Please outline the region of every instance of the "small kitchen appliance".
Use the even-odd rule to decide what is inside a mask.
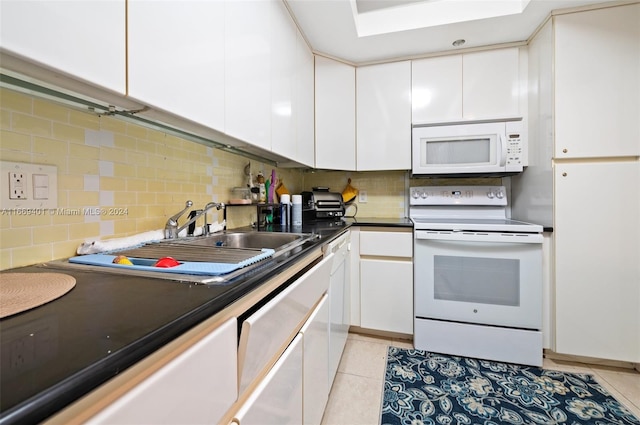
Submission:
[[[416,348],[435,352],[538,366],[542,364],[542,226],[508,219],[507,193],[504,186],[426,186],[410,188],[410,217],[414,224],[414,344]]]
[[[341,193],[333,192],[329,192],[329,188],[321,188],[317,187],[312,191],[306,191],[301,193],[302,197],[302,208],[303,222],[312,221],[321,221],[338,220],[344,216],[345,208]]]
[[[524,132],[522,120],[518,120],[428,125],[424,126],[414,126],[412,132],[412,174],[417,175],[446,175],[450,176],[489,175],[512,175],[523,171],[523,167],[527,165],[526,133]]]

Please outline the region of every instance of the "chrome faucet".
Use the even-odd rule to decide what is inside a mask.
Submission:
[[[185,205],[185,209],[176,214],[170,218],[168,220],[165,226],[165,239],[173,239],[178,238],[179,233],[193,223],[204,214],[204,226],[203,235],[209,235],[209,227],[207,221],[207,212],[214,207],[218,210],[225,208],[224,203],[219,203],[211,202],[205,205],[205,207],[201,210],[197,210],[195,214],[184,224],[178,228],[178,218],[184,214],[187,210],[193,206],[192,201],[188,200]]]
[[[179,233],[178,228],[178,220],[188,209],[192,207],[193,203],[190,199],[185,204],[185,208],[179,212],[168,219],[165,226],[165,238],[170,239],[177,238]]]
[[[211,209],[215,207],[218,211],[225,208],[225,204],[223,203],[210,202],[205,205],[205,206],[202,211],[202,214],[201,214],[197,216],[204,215],[204,222],[203,235],[207,236],[210,232],[209,227],[207,220],[207,212]],[[195,216],[194,221],[198,218],[196,217]]]

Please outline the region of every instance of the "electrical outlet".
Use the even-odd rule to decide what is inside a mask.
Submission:
[[[9,172],[9,199],[19,200],[22,199],[26,199],[25,176],[22,172]]]
[[[359,193],[359,203],[367,203],[367,191],[363,190],[360,190]]]
[[[3,210],[14,210],[35,209],[39,214],[45,209],[57,209],[57,167],[53,165],[23,163],[4,161],[0,161],[0,204]]]

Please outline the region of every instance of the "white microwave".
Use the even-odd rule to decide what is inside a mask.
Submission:
[[[412,175],[466,175],[471,174],[500,175],[515,174],[523,171],[526,159],[526,145],[522,121],[498,121],[490,122],[419,126],[414,126],[412,132]]]

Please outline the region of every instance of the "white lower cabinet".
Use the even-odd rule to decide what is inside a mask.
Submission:
[[[556,162],[555,167],[555,220],[554,224],[555,254],[555,350],[560,353],[636,363],[640,362],[640,240],[640,161]],[[596,203],[593,197],[594,192],[598,194]]]
[[[304,407],[304,424],[320,424],[328,398],[329,388],[329,350],[328,346],[329,330],[329,303],[328,292],[331,269],[335,254],[327,255],[302,276],[243,321],[238,348],[239,396],[241,400],[246,399],[233,414],[233,421],[240,424],[302,424]]]
[[[413,244],[412,231],[398,231],[368,230],[362,229],[360,235],[360,327],[369,329],[407,334],[413,334],[413,264],[412,260]]]
[[[250,424],[269,425],[291,424],[320,425],[327,402],[330,387],[328,377],[329,356],[328,346],[329,296],[325,293],[320,300],[298,334],[244,403],[235,414],[233,422],[241,425]]]
[[[331,387],[336,375],[343,351],[345,347],[350,325],[350,257],[349,253],[350,241],[350,232],[347,233],[330,243],[330,249],[334,256],[331,271],[329,289],[329,368],[328,372],[329,388]]]
[[[325,294],[300,332],[303,336],[303,423],[306,425],[321,424],[330,389],[329,378],[329,361],[328,340],[329,304],[328,295]]]
[[[163,424],[190,424],[217,423],[237,399],[237,319],[232,318],[129,391],[87,422],[91,424],[140,424],[144,423]]]
[[[303,370],[303,336],[299,333],[282,355],[243,405],[234,416],[234,422],[243,425],[263,425],[302,424],[303,418],[303,388],[302,384]]]
[[[413,268],[412,263],[408,261],[363,259],[360,264],[361,274],[361,326],[364,328],[408,334],[413,334]]]
[[[309,312],[328,289],[330,271],[332,255],[323,259],[300,278],[277,295],[257,311],[243,321],[238,347],[239,387],[239,393],[243,394],[248,387],[265,372],[281,350],[300,328]]]

